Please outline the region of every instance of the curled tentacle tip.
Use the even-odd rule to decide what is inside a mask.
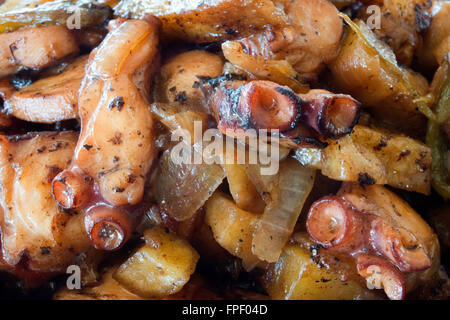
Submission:
[[[400,300],[404,299],[406,292],[406,286],[404,276],[396,267],[386,260],[380,257],[372,256],[362,254],[364,255],[359,256],[357,262],[357,269],[359,274],[366,279],[367,285],[369,289],[383,289],[390,300]]]
[[[245,85],[242,90],[240,105],[241,112],[250,114],[250,120],[256,128],[261,129],[286,131],[295,127],[299,118],[301,106],[301,99],[290,89],[268,81],[252,81]]]
[[[94,224],[90,232],[90,237],[96,249],[104,250],[109,251],[115,250],[121,247],[124,242],[125,235],[124,231],[120,225],[112,221],[103,220],[98,222]]]
[[[322,116],[320,125],[330,137],[337,138],[343,135],[351,132],[353,128],[359,120],[361,106],[359,102],[349,96],[341,95],[336,95],[328,101],[325,114]]]
[[[302,111],[302,119],[322,136],[326,138],[331,138],[335,139],[351,132],[353,128],[359,120],[361,104],[350,96],[341,94],[335,94],[322,90],[313,90],[309,93],[304,95],[300,95],[304,100]]]
[[[401,270],[405,272],[418,271],[423,271],[431,267],[432,262],[425,250],[413,234],[402,228],[398,227],[394,227],[381,220],[375,223],[372,234],[371,241],[374,248],[385,256]]]
[[[308,232],[313,239],[326,248],[333,248],[350,252],[356,249],[362,243],[363,239],[361,235],[363,224],[359,216],[350,203],[343,199],[335,196],[328,196],[316,201],[311,207],[308,213],[306,225]]]
[[[104,205],[98,205],[88,210],[85,219],[85,226],[88,234],[95,248],[102,250],[111,251],[119,249],[128,239],[132,232],[134,227],[133,221],[127,213],[117,208]]]
[[[73,209],[78,208],[84,205],[87,201],[89,197],[89,190],[91,187],[92,182],[92,178],[86,175],[79,172],[75,172],[70,170],[64,170],[55,177],[52,182],[52,193],[54,198],[60,206],[66,209]]]

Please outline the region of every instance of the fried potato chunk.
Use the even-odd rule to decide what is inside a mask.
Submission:
[[[306,236],[302,235],[296,235],[296,237],[301,239],[301,243],[293,243],[286,245],[278,261],[267,268],[261,282],[271,298],[271,299],[284,300],[342,300],[373,299],[377,297],[365,288],[364,284],[356,273],[356,269],[349,260],[340,258],[336,259],[331,256],[325,256],[320,252],[320,248],[312,246],[309,239],[305,241]]]
[[[359,182],[365,185],[386,184],[405,190],[429,194],[431,186],[431,151],[429,147],[418,141],[402,135],[393,134],[383,130],[357,125],[351,134],[334,141],[330,141],[329,145],[323,150],[303,148],[296,151],[296,157],[302,164],[322,169],[322,174],[334,180]]]
[[[80,290],[72,290],[65,288],[58,290],[53,297],[54,300],[154,300],[154,298],[145,298],[131,292],[121,285],[113,276],[117,269],[117,266],[113,266],[105,271],[99,283],[92,287],[85,287]],[[191,300],[198,299],[202,300],[219,298],[215,293],[208,289],[209,285],[207,281],[202,277],[196,274],[194,274],[188,283],[183,288],[180,292],[167,296],[158,298],[158,300]]]
[[[357,181],[367,184],[388,184],[397,188],[428,194],[430,193],[431,169],[431,152],[428,146],[420,142],[404,136],[392,134],[385,131],[373,129],[358,125],[350,135],[331,143],[323,152],[323,166],[322,173],[333,179],[344,181]]]
[[[197,252],[184,240],[162,228],[155,227],[144,231],[144,237],[146,244],[131,256],[125,263],[120,266],[114,274],[114,278],[129,290],[143,297],[161,297],[173,294],[179,292],[189,280],[195,269],[199,256]]]
[[[415,136],[419,136],[424,133],[426,119],[420,112],[415,102],[418,97],[406,88],[401,77],[406,79],[419,96],[425,96],[428,92],[429,84],[423,76],[408,69],[403,69],[401,76],[392,72],[386,65],[378,54],[374,54],[368,50],[365,41],[350,29],[345,38],[339,55],[330,65],[332,84],[340,91],[351,95],[365,106],[369,107],[374,118],[386,125],[402,132]],[[395,60],[393,53],[389,47],[377,39],[364,23],[359,22],[358,26],[364,32],[364,36],[371,40],[371,46],[376,46],[379,51]]]
[[[225,249],[231,254],[240,258],[243,260],[244,267],[252,267],[260,261],[252,252],[253,233],[258,222],[259,218],[256,214],[239,209],[233,201],[225,195],[217,191],[206,203],[206,210],[205,223],[211,227],[215,240]]]

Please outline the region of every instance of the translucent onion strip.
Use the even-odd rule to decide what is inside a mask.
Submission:
[[[216,164],[194,164],[174,163],[171,158],[170,154],[171,150],[165,151],[160,160],[159,171],[152,181],[152,188],[155,199],[171,217],[178,221],[183,221],[191,218],[213,193],[222,182],[225,177],[225,173],[221,166]],[[190,149],[194,152],[193,148]]]
[[[259,258],[268,262],[274,262],[278,260],[282,250],[293,231],[304,204],[313,186],[315,178],[315,169],[304,167],[296,160],[292,158],[288,158],[281,163],[278,174],[271,176],[261,176],[258,164],[247,167],[249,176],[262,195],[267,204],[266,208],[256,228],[253,239],[252,248],[253,253]]]

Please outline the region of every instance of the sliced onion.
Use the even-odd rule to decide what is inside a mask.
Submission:
[[[288,62],[284,60],[267,60],[260,56],[253,56],[245,53],[241,44],[236,41],[227,41],[222,44],[222,50],[224,55],[227,60],[237,67],[242,69],[259,79],[264,80],[270,80],[279,84],[288,86],[297,93],[305,93],[309,91],[309,86],[298,81],[296,72]]]
[[[288,240],[293,231],[304,204],[313,186],[315,178],[315,169],[304,167],[299,162],[292,158],[288,158],[280,163],[279,171],[276,175],[268,176],[261,175],[260,165],[251,165],[247,166],[247,172],[250,178],[266,202],[267,206],[256,228],[253,239],[252,252],[259,258],[268,262],[275,262],[279,259],[282,249]]]
[[[222,182],[225,177],[225,173],[221,166],[216,164],[183,164],[185,163],[177,164],[172,161],[170,154],[171,150],[167,150],[163,154],[160,160],[158,172],[152,181],[152,193],[155,198],[172,218],[178,221],[183,221],[191,218],[213,193]]]

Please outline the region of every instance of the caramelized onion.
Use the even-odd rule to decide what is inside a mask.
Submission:
[[[309,86],[299,81],[299,78],[297,73],[289,62],[285,60],[268,60],[261,56],[254,56],[245,52],[246,45],[237,41],[227,41],[222,44],[222,49],[225,59],[240,69],[244,70],[250,74],[252,78],[268,80],[290,87],[296,92],[306,92],[309,90]]]
[[[301,166],[294,158],[288,158],[282,162],[281,161],[278,175],[262,177],[259,165],[254,165],[247,170],[249,177],[255,184],[258,190],[262,195],[267,205],[255,231],[252,244],[252,252],[260,259],[269,262],[274,262],[278,260],[283,248],[293,231],[306,199],[311,191],[315,178],[315,170]]]
[[[167,150],[161,157],[159,167],[159,171],[152,181],[152,188],[154,197],[171,217],[178,221],[183,221],[191,218],[213,193],[222,182],[225,177],[225,173],[221,166],[216,164],[196,164],[174,163],[171,158],[171,150]]]

